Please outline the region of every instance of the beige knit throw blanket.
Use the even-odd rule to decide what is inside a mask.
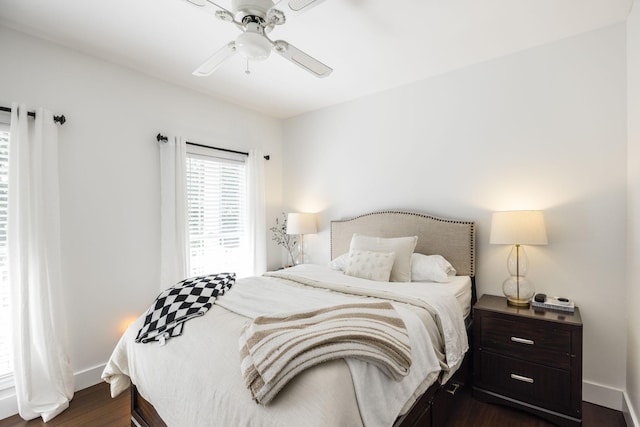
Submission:
[[[254,399],[261,404],[268,404],[287,382],[305,369],[323,362],[339,358],[354,357],[374,364],[390,377],[398,381],[408,374],[411,363],[411,349],[405,323],[389,302],[346,304],[303,312],[257,317],[243,329],[240,339],[241,370],[245,381]]]

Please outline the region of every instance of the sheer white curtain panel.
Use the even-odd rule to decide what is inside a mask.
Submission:
[[[161,203],[161,260],[161,275],[160,288],[163,290],[186,278],[189,273],[188,234],[186,177],[186,140],[182,137],[176,137],[164,143],[160,143]]]
[[[9,272],[12,300],[14,375],[17,401],[20,416],[26,420],[41,417],[46,422],[66,409],[73,395],[73,374],[67,353],[66,328],[62,296],[64,292],[61,274],[60,249],[60,223],[57,128],[51,112],[41,108],[37,109],[35,121],[30,123],[25,105],[13,103],[10,130],[8,241],[9,245]]]
[[[259,150],[254,149],[249,151],[247,163],[247,173],[248,209],[247,222],[248,220],[249,252],[252,262],[253,275],[261,275],[266,271],[267,267],[266,244],[266,222],[265,203],[264,154]]]

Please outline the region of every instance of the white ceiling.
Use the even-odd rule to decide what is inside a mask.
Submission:
[[[266,61],[250,63],[251,74],[245,74],[246,63],[237,54],[209,77],[195,77],[190,73],[219,48],[240,34],[237,28],[182,0],[0,0],[0,23],[25,32],[186,87],[280,118],[289,117],[423,79],[455,69],[622,21],[627,17],[633,0],[329,0],[298,15],[288,15],[286,24],[275,28],[269,36],[273,39],[283,39],[333,68],[334,72],[327,78],[319,79],[274,53]],[[230,9],[230,0],[218,0]]]

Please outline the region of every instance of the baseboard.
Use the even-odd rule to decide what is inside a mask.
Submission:
[[[18,413],[17,400],[16,401],[15,391],[13,387],[0,391],[0,420],[14,415]]]
[[[105,363],[76,373],[74,374],[75,388],[74,386],[75,392],[89,387],[99,383],[102,381],[101,376],[103,371],[105,367]]]
[[[623,407],[622,411],[626,422],[627,427],[640,427],[640,423],[632,405],[630,404],[631,400],[626,390],[623,394]]]
[[[96,384],[102,381],[101,376],[105,366],[104,364],[75,373],[74,374],[74,390],[78,391]],[[5,390],[0,391],[0,420],[17,414],[18,412],[17,402],[14,388],[10,388]]]
[[[601,406],[620,411],[622,411],[623,394],[623,390],[612,388],[612,387],[586,381],[583,381],[582,396],[583,401],[589,402]]]

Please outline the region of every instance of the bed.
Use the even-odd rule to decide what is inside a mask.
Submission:
[[[420,283],[374,282],[323,266],[303,265],[253,278],[239,279],[227,294],[219,298],[206,315],[186,322],[183,336],[169,339],[166,345],[133,343],[142,323],[142,317],[129,327],[116,347],[103,373],[103,379],[110,383],[112,397],[131,387],[132,407],[131,423],[135,426],[281,425],[312,426],[340,425],[349,426],[438,426],[444,424],[454,403],[457,389],[468,380],[468,332],[471,322],[470,309],[475,300],[475,227],[474,222],[440,218],[416,212],[383,211],[331,222],[331,259],[336,259],[349,253],[354,235],[378,237],[384,239],[417,236],[414,252],[427,255],[441,255],[455,268],[456,276],[445,283]],[[400,381],[391,380],[372,364],[353,358],[335,359],[310,367],[289,380],[268,404],[258,404],[252,398],[240,372],[239,337],[252,318],[271,313],[294,313],[299,310],[368,303],[374,301],[389,302],[404,321],[411,344],[411,367],[407,376]]]

